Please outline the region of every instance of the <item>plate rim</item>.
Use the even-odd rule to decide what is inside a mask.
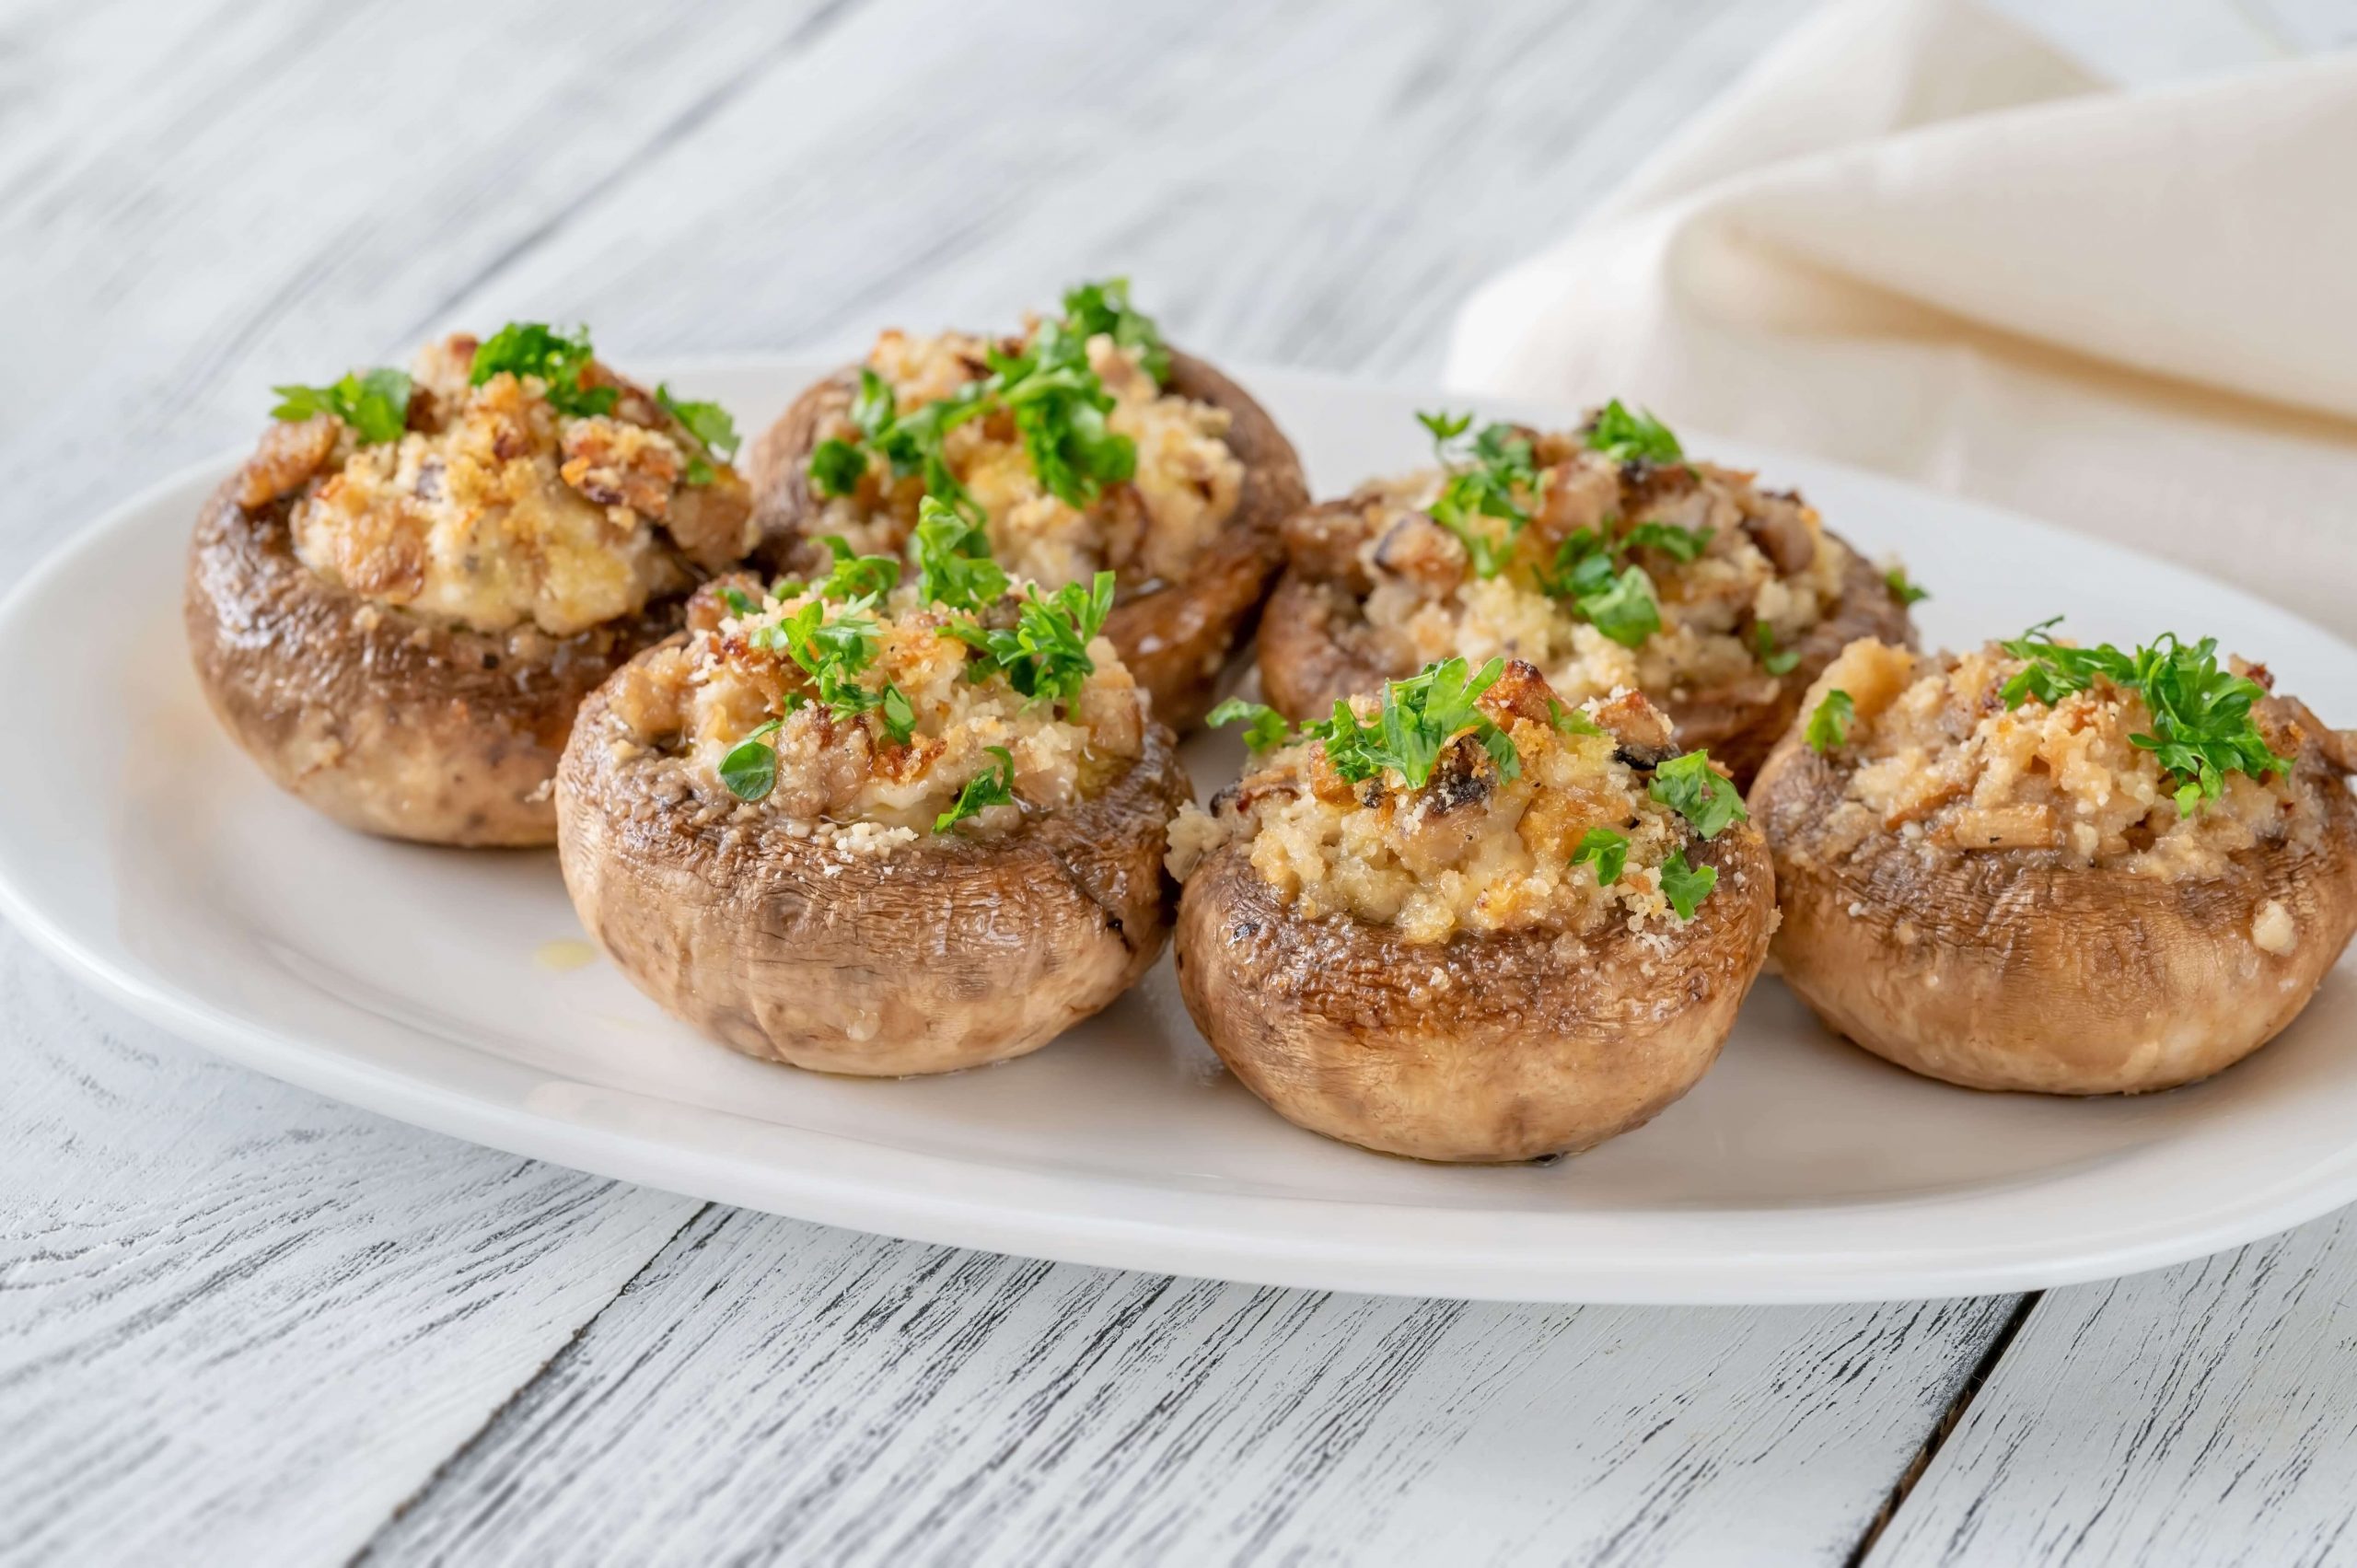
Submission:
[[[363,1109],[520,1156],[691,1196],[911,1240],[1074,1263],[1279,1286],[1480,1300],[1649,1305],[1818,1304],[1999,1294],[2082,1283],[2160,1268],[2273,1235],[2357,1200],[2357,1147],[2209,1207],[2197,1224],[2139,1235],[2150,1226],[2115,1223],[2116,1240],[2020,1238],[2002,1256],[1905,1260],[1883,1251],[1844,1258],[1837,1247],[1752,1256],[1451,1257],[1443,1263],[1354,1241],[1319,1245],[1295,1234],[1258,1235],[1220,1225],[1055,1212],[892,1187],[857,1187],[829,1180],[817,1161],[749,1163],[674,1139],[569,1118],[370,1063],[330,1041],[300,1040],[136,971],[52,917],[0,855],[0,912],[44,955],[145,1021],[240,1065]],[[176,494],[225,478],[246,455],[238,447],[186,464],[137,490],[47,552],[0,600],[0,634],[35,609],[52,585]],[[1994,505],[1824,458],[1789,454],[1808,467],[2003,517],[2011,525],[2098,546],[2183,573],[2184,565]],[[664,357],[664,366],[761,376],[807,372],[815,355],[754,353]],[[1422,395],[1402,385],[1318,371],[1240,364],[1239,377],[1381,395]],[[2330,632],[2245,589],[2236,592],[2357,661],[2357,650]],[[606,1095],[699,1117],[744,1118],[621,1088],[584,1085]],[[762,1123],[775,1133],[817,1144],[842,1138],[837,1132]],[[1469,395],[1485,408],[1547,407],[1543,402]],[[1434,1290],[1433,1273],[1450,1272],[1448,1289]],[[1770,453],[1757,442],[1724,445]]]

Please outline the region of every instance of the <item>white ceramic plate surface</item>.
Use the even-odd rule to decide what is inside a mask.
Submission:
[[[2301,1021],[2266,1051],[2208,1084],[2146,1098],[2076,1101],[1979,1094],[1910,1076],[1831,1037],[1773,978],[1760,981],[1715,1070],[1653,1124],[1585,1156],[1545,1167],[1457,1169],[1373,1156],[1292,1129],[1224,1074],[1184,1015],[1166,959],[1132,995],[1031,1058],[976,1073],[900,1083],[826,1078],[746,1060],[670,1021],[603,961],[567,971],[542,961],[548,945],[580,936],[550,853],[467,853],[399,845],[343,832],[276,791],[212,724],[186,662],[179,607],[183,547],[198,505],[234,457],[162,483],[86,530],[0,606],[0,729],[17,748],[0,776],[0,909],[52,954],[152,1021],[246,1064],[360,1106],[498,1147],[702,1197],[897,1236],[1075,1261],[1293,1285],[1474,1297],[1576,1301],[1767,1302],[1908,1297],[2038,1287],[2159,1266],[2272,1233],[2357,1198],[2357,959],[2342,962]],[[1836,528],[1874,557],[1897,551],[1936,596],[1917,610],[1927,645],[1965,645],[2067,610],[2071,633],[2124,642],[2172,628],[2260,656],[2328,719],[2357,720],[2357,650],[2259,601],[2132,552],[1835,466],[1689,436],[1689,447],[1804,489]],[[1247,377],[1298,445],[1320,494],[1424,457],[1412,410],[1436,399],[1274,370]],[[743,359],[686,367],[673,380],[725,401],[756,431],[821,366]],[[1192,743],[1187,760],[1203,794],[1233,776],[1241,750],[1224,738]],[[1493,409],[1559,421],[1568,410]]]

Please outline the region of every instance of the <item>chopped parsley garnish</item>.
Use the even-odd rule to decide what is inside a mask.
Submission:
[[[921,474],[925,494],[979,522],[979,510],[948,465],[944,443],[949,429],[986,412],[1000,409],[1010,414],[1034,472],[1050,494],[1077,509],[1093,504],[1107,485],[1127,482],[1135,471],[1135,447],[1131,438],[1111,429],[1106,416],[1116,402],[1087,359],[1086,342],[1097,332],[1109,333],[1119,346],[1136,351],[1145,370],[1158,381],[1168,374],[1169,359],[1153,320],[1130,306],[1124,279],[1078,286],[1066,294],[1064,317],[1042,322],[1016,353],[990,350],[991,374],[902,414],[889,384],[865,366],[849,413],[864,442],[886,457],[895,477]],[[849,494],[864,469],[856,446],[838,437],[817,444],[809,460],[810,480],[823,496]]]
[[[674,400],[666,384],[658,384],[656,397],[658,404],[684,427],[702,449],[691,455],[683,479],[691,486],[709,485],[716,476],[712,460],[726,462],[733,459],[740,441],[731,415],[717,402]]]
[[[1591,737],[1601,736],[1604,732],[1601,726],[1583,709],[1563,703],[1560,699],[1550,696],[1549,700],[1549,714],[1550,724],[1559,733]]]
[[[1713,768],[1706,749],[1699,749],[1665,761],[1656,767],[1649,793],[1653,798],[1677,810],[1703,840],[1712,840],[1731,824],[1748,819],[1741,796],[1732,781]]]
[[[1717,870],[1711,866],[1691,867],[1681,851],[1668,857],[1659,871],[1661,889],[1681,921],[1690,921],[1700,904],[1710,895],[1717,881]]]
[[[857,555],[842,537],[829,534],[821,539],[834,563],[829,575],[816,586],[821,598],[842,600],[880,599],[899,583],[902,563],[891,555]]]
[[[757,607],[752,598],[733,586],[722,586],[717,595],[729,614],[734,617],[742,618],[752,613]]]
[[[1530,519],[1530,511],[1516,497],[1517,490],[1535,494],[1543,487],[1529,440],[1510,424],[1492,422],[1466,440],[1473,415],[1420,412],[1416,417],[1433,437],[1436,457],[1446,474],[1441,492],[1426,510],[1464,544],[1477,577],[1495,577],[1511,557],[1514,540]]]
[[[867,470],[867,460],[859,448],[845,441],[831,437],[821,441],[814,447],[809,465],[809,478],[820,497],[835,497],[852,494]]]
[[[1067,291],[1062,297],[1065,324],[1084,340],[1099,333],[1109,334],[1117,347],[1136,352],[1140,364],[1158,385],[1168,382],[1171,368],[1170,356],[1154,319],[1133,308],[1129,299],[1129,279],[1118,276],[1099,283],[1082,284]]]
[[[724,784],[735,797],[747,802],[757,802],[770,796],[774,786],[778,760],[774,747],[764,738],[779,730],[781,720],[772,719],[758,727],[723,757],[717,772]]]
[[[1099,571],[1091,585],[1068,584],[1043,598],[1034,584],[1019,605],[1016,624],[1013,629],[987,628],[975,621],[951,622],[944,632],[984,654],[987,660],[969,672],[970,679],[981,679],[995,672],[1004,673],[1012,687],[1027,699],[1057,703],[1071,702],[1096,668],[1086,650],[1111,610],[1115,575]]]
[[[1812,712],[1805,728],[1804,739],[1812,749],[1821,754],[1844,744],[1854,711],[1853,700],[1846,691],[1837,689],[1829,691]]]
[[[1377,776],[1387,768],[1398,771],[1411,787],[1422,789],[1429,783],[1440,754],[1458,736],[1470,730],[1493,761],[1502,780],[1513,780],[1519,772],[1519,757],[1510,738],[1479,709],[1478,699],[1503,675],[1503,659],[1494,657],[1475,673],[1460,656],[1426,667],[1417,676],[1387,683],[1379,713],[1372,723],[1363,724],[1347,703],[1337,701],[1330,720],[1303,726],[1304,733],[1321,738],[1329,763],[1344,778],[1355,782]]]
[[[1231,698],[1215,706],[1205,718],[1206,726],[1216,728],[1241,720],[1246,721],[1244,738],[1248,749],[1257,755],[1280,749],[1293,738],[1292,727],[1284,716],[1267,705]]]
[[[1606,637],[1631,648],[1641,646],[1662,624],[1650,577],[1638,565],[1619,566],[1609,539],[1590,528],[1579,528],[1561,541],[1552,565],[1536,574],[1538,587],[1550,596],[1568,601],[1574,613],[1594,624]]]
[[[586,325],[568,335],[557,332],[542,322],[511,322],[477,347],[470,372],[470,385],[482,386],[502,372],[542,379],[548,402],[562,415],[586,417],[610,413],[619,401],[620,389],[612,385],[583,386],[583,378],[593,364],[594,353]]]
[[[2000,645],[2009,656],[2026,662],[2002,688],[2002,698],[2010,710],[2031,697],[2049,706],[2103,679],[2141,695],[2154,718],[2153,733],[2131,735],[2131,744],[2153,752],[2175,788],[2176,804],[2183,815],[2221,796],[2224,772],[2239,771],[2255,779],[2288,771],[2291,761],[2273,752],[2251,718],[2252,705],[2268,694],[2258,682],[2219,667],[2212,637],[2188,647],[2170,633],[2127,654],[2108,644],[2078,648],[2055,643],[2049,629],[2061,620],[2058,616]]]
[[[1755,625],[1754,645],[1759,662],[1768,674],[1780,677],[1792,671],[1799,664],[1800,655],[1796,650],[1779,650],[1772,627],[1767,621],[1757,621]]]
[[[919,519],[914,537],[922,598],[956,610],[974,612],[1003,597],[1009,582],[1006,575],[990,556],[987,529],[929,495],[921,499]]]
[[[1715,530],[1708,528],[1694,528],[1656,521],[1645,521],[1638,524],[1622,536],[1620,541],[1623,549],[1648,547],[1661,550],[1681,563],[1691,563],[1707,549]]]
[[[814,596],[784,619],[757,630],[750,640],[756,646],[783,651],[811,679],[819,698],[839,717],[850,717],[876,708],[883,699],[859,683],[857,677],[872,664],[878,651],[877,623],[865,615],[874,601],[857,598],[841,606],[835,620],[828,620],[829,601]]]
[[[1884,574],[1884,579],[1890,591],[1902,606],[1910,606],[1932,597],[1928,590],[1911,581],[1903,566],[1893,566]]]
[[[933,831],[936,834],[946,833],[960,822],[990,807],[1015,803],[1013,759],[1007,748],[993,746],[985,749],[996,761],[996,767],[971,779],[964,785],[952,806],[936,818]]]
[[[284,385],[272,389],[282,401],[272,412],[273,419],[291,422],[307,420],[323,413],[336,417],[353,429],[363,446],[398,441],[406,431],[406,417],[412,387],[411,377],[400,370],[381,367],[350,372],[336,382],[323,387]]]
[[[1628,839],[1611,829],[1598,827],[1588,830],[1578,843],[1570,860],[1570,865],[1593,864],[1599,887],[1608,887],[1619,880],[1624,869],[1628,852]]]
[[[1620,462],[1643,461],[1661,466],[1683,460],[1682,447],[1675,435],[1649,412],[1632,412],[1615,398],[1597,412],[1585,434],[1586,446]]]
[[[895,683],[888,683],[883,691],[877,712],[889,738],[897,743],[905,745],[912,736],[916,722],[911,703]]]

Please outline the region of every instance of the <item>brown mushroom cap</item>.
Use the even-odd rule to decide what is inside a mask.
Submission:
[[[821,1071],[883,1077],[946,1072],[1024,1055],[1112,1002],[1155,961],[1168,932],[1175,890],[1164,867],[1167,821],[1192,794],[1167,729],[1149,723],[1144,755],[1097,794],[1068,808],[1039,812],[994,837],[942,834],[863,854],[789,834],[786,821],[732,810],[708,813],[684,789],[676,761],[626,745],[604,690],[586,701],[557,778],[561,867],[580,919],[628,978],[669,1012],[746,1054]]]
[[[1305,505],[1307,493],[1297,456],[1269,415],[1241,387],[1202,360],[1173,349],[1167,392],[1224,408],[1232,417],[1225,442],[1244,468],[1236,510],[1186,581],[1125,587],[1104,630],[1142,687],[1154,695],[1154,716],[1181,734],[1194,726],[1209,708],[1217,676],[1232,650],[1246,638],[1284,555],[1278,530],[1283,518]],[[806,390],[752,447],[744,467],[753,488],[757,522],[764,538],[790,540],[776,563],[797,565],[793,546],[804,540],[823,502],[810,488],[807,462],[819,431],[830,417],[847,411],[857,389],[859,366],[851,365]]]
[[[296,555],[288,524],[291,498],[249,509],[238,501],[242,477],[232,477],[207,503],[192,536],[184,602],[186,629],[198,679],[222,725],[281,786],[344,826],[401,839],[463,846],[531,846],[553,842],[557,823],[548,791],[577,704],[612,671],[679,624],[679,600],[652,605],[640,614],[563,638],[465,632],[368,601],[319,576]]]
[[[1353,552],[1328,548],[1336,531],[1323,523],[1356,510],[1361,498],[1320,504],[1287,521],[1283,529],[1292,559],[1267,607],[1259,642],[1261,685],[1269,703],[1297,722],[1328,715],[1336,700],[1380,690],[1385,682],[1414,672],[1386,661],[1369,633],[1363,608],[1370,587]],[[1789,647],[1799,662],[1778,680],[1775,697],[1766,702],[1724,691],[1646,693],[1672,716],[1681,749],[1707,748],[1713,759],[1745,786],[1797,714],[1800,702],[1816,678],[1851,641],[1865,635],[1913,647],[1914,631],[1907,610],[1884,577],[1852,549],[1835,610]]]
[[[1748,797],[1774,854],[1782,921],[1774,942],[1784,980],[1829,1026],[1873,1052],[1918,1073],[1970,1087],[2081,1095],[2155,1091],[2210,1076],[2265,1044],[2299,1015],[2357,928],[2357,803],[2313,737],[2301,746],[2291,786],[2326,818],[2318,842],[2259,846],[2235,854],[2223,876],[2170,880],[2118,868],[2061,866],[2048,851],[2010,849],[1964,851],[1876,832],[1845,854],[1828,850],[1822,825],[1842,796],[1851,769],[1840,758],[1810,751],[1796,730],[1779,743]],[[2255,924],[2269,902],[2280,902],[2295,925],[2296,943],[2288,953],[2265,951],[2252,939]]]
[[[1186,882],[1176,941],[1178,980],[1190,1015],[1231,1072],[1282,1115],[1305,1128],[1381,1152],[1448,1162],[1511,1162],[1584,1150],[1644,1123],[1689,1089],[1713,1062],[1766,956],[1775,897],[1768,853],[1756,830],[1740,823],[1690,852],[1694,865],[1718,867],[1718,886],[1662,951],[1620,925],[1573,948],[1550,933],[1459,934],[1442,945],[1413,945],[1388,929],[1339,915],[1308,922],[1250,866],[1248,845],[1230,842],[1209,854]]]

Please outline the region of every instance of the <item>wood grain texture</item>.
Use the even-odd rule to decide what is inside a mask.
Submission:
[[[555,1353],[687,1220],[699,1205],[453,1142],[321,1100],[199,1054],[83,994],[12,933],[0,932],[0,1038],[9,1078],[0,1107],[0,1562],[313,1562],[348,1553]]]
[[[557,1563],[593,1549],[604,1560],[859,1563],[1841,1562],[2007,1312],[2005,1301],[1821,1309],[1674,1311],[1514,1307],[1318,1295],[989,1259],[717,1209],[702,1215],[370,1551],[372,1562]]]
[[[2346,1213],[2267,1242],[2149,1275],[2047,1293],[1869,1559],[1869,1568],[1980,1564],[2266,1564],[2275,1568],[2357,1561],[2357,1221]]]
[[[321,1561],[371,1539],[383,1560],[687,1560],[1670,1562],[1840,1561],[2006,1318],[2006,1304],[1682,1313],[1494,1307],[1247,1290],[923,1249],[714,1209],[616,1186],[406,1130],[217,1063],[92,1003],[10,932],[0,939],[0,1562]],[[593,321],[614,356],[856,343],[877,324],[1002,321],[1077,275],[1126,270],[1175,336],[1215,354],[1428,378],[1454,304],[1472,283],[1567,224],[1806,8],[1808,0],[1518,0],[1476,6],[1148,0],[1119,7],[988,0],[724,0],[688,15],[605,0],[386,6],[15,0],[0,7],[0,267],[10,374],[0,379],[0,568],[14,575],[79,520],[179,464],[250,437],[273,383],[400,355],[426,332],[521,314]],[[2312,1359],[2203,1384],[2217,1441],[2168,1448],[2186,1498],[2227,1485],[2268,1397],[2311,1413],[2312,1458],[2270,1438],[2262,1540],[2323,1539],[2345,1515],[2347,1444]],[[1972,1534],[1959,1561],[2164,1539],[2119,1518],[2189,1505],[2153,1489],[2107,1505],[2059,1444],[1974,1470],[1980,1403],[1881,1546],[1918,1554],[1917,1516],[1970,1511],[1975,1483],[2046,1506],[2038,1530]],[[2163,1367],[2173,1333],[2235,1365],[2224,1334],[2247,1303],[2274,1302],[2279,1354],[2337,1353],[2340,1285],[2314,1230],[2318,1283],[2278,1297],[2257,1270],[2135,1281],[2084,1330]],[[2030,1425],[2053,1371],[1990,1386]]]

